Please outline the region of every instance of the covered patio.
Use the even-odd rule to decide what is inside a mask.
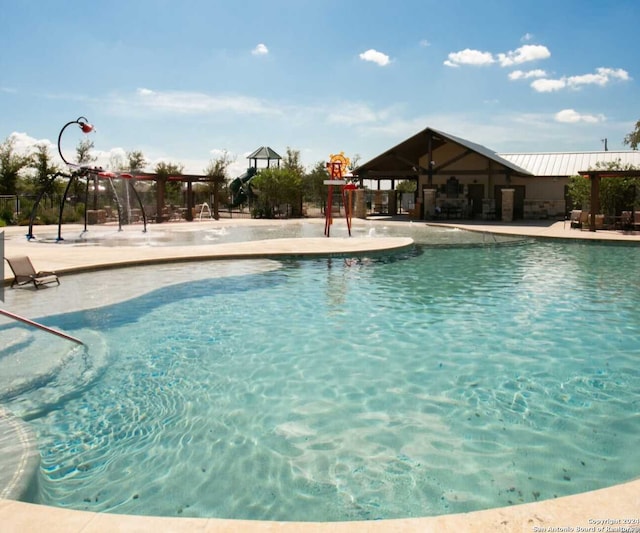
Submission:
[[[360,181],[361,186],[366,179],[377,183],[377,189],[381,190],[381,182],[389,181],[393,191],[401,180],[415,182],[415,206],[411,214],[414,218],[429,219],[443,216],[465,219],[497,219],[509,221],[523,217],[525,192],[526,188],[522,179],[534,177],[530,172],[501,157],[495,152],[479,144],[430,128],[426,128],[360,166],[352,172]],[[388,214],[397,215],[397,203],[393,194],[389,198]]]

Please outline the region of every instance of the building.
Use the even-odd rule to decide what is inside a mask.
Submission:
[[[640,169],[640,151],[618,151],[551,153],[497,153],[479,144],[430,128],[426,128],[360,166],[353,172],[359,179],[377,181],[390,180],[392,191],[398,182],[406,180],[415,181],[417,185],[413,215],[417,218],[435,217],[496,219],[510,221],[516,219],[536,219],[564,216],[570,207],[567,197],[568,178],[582,171],[594,169],[600,164],[619,163],[623,169],[629,165]],[[386,203],[388,214],[397,214],[397,201],[392,193]]]

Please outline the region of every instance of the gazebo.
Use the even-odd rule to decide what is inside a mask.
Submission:
[[[265,168],[270,168],[270,164],[272,160],[277,162],[277,167],[279,167],[282,157],[271,148],[263,146],[253,152],[246,158],[250,160],[250,167],[257,169],[258,160],[267,160],[267,167]]]

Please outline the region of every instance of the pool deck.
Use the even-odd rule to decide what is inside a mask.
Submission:
[[[303,522],[266,522],[241,520],[147,517],[75,511],[4,499],[0,499],[0,532],[16,532],[39,531],[81,533],[112,531],[151,532],[164,531],[179,532],[324,532],[480,532],[498,531],[511,532],[558,531],[590,531],[640,531],[640,478],[626,483],[596,491],[544,501],[476,512],[432,517],[362,522],[319,523]],[[271,258],[294,256],[347,256],[407,247],[413,242],[404,238],[328,238],[280,239],[243,243],[190,246],[95,246],[58,243],[28,242],[25,237],[26,227],[6,227],[4,231],[5,256],[29,255],[37,269],[66,273],[156,262],[206,259]],[[540,221],[535,223],[508,224],[500,223],[433,223],[475,231],[543,238],[626,243],[630,245],[640,244],[640,232],[584,231],[569,228],[569,223]],[[220,222],[175,223],[192,231],[214,225],[257,224],[252,220],[229,220]],[[82,231],[80,226],[64,225],[63,234]],[[56,227],[39,228],[38,232],[55,235]],[[5,285],[13,278],[5,262]],[[383,223],[404,224],[409,223],[384,219]],[[64,290],[64,283],[54,290]]]

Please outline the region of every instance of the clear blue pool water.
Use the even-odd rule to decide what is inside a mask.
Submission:
[[[93,341],[84,358],[99,350],[106,361],[102,370],[64,399],[26,416],[39,436],[42,457],[40,503],[80,509],[133,514],[311,521],[361,520],[434,515],[475,510],[546,499],[603,487],[640,475],[640,278],[637,247],[529,241],[511,246],[418,247],[413,253],[346,263],[341,259],[287,261],[271,272],[177,284],[122,303],[89,311],[48,317],[47,323]]]

